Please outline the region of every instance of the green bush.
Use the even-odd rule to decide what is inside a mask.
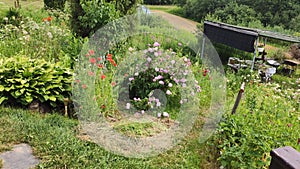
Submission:
[[[111,21],[118,18],[119,15],[113,3],[108,3],[104,1],[100,0],[93,0],[95,1],[85,0],[87,1],[72,0],[71,3],[71,27],[73,31],[73,32],[82,37],[86,37],[92,34],[97,30]]]
[[[7,24],[2,28],[0,28],[0,57],[12,57],[16,55],[24,55],[29,56],[32,58],[41,58],[51,62],[55,62],[59,61],[64,63],[67,66],[71,67],[74,65],[75,59],[80,51],[82,42],[80,38],[75,38],[69,29],[65,26],[58,26],[54,25],[54,22],[58,22],[56,18],[51,17],[45,18],[45,21],[36,22],[31,18],[25,17],[27,18],[23,18],[19,26],[11,24]]]
[[[9,24],[16,25],[16,26],[20,25],[21,19],[22,21],[22,16],[19,9],[14,8],[10,8],[9,10],[5,12],[5,15],[1,22],[4,24]]]
[[[71,86],[72,74],[68,68],[63,68],[59,63],[53,64],[49,63],[42,59],[30,59],[29,57],[21,56],[16,56],[16,57],[5,59],[0,59],[0,104],[10,105],[17,106],[27,106],[32,102],[36,100],[40,101],[41,103],[48,102],[52,107],[56,107],[58,103],[62,103],[64,98],[69,98],[71,95]]]
[[[245,93],[235,115],[230,115],[228,113],[220,124],[215,137],[215,146],[218,147],[220,154],[219,161],[224,168],[267,168],[270,164],[271,158],[269,154],[272,149],[278,148],[284,146],[291,146],[299,150],[300,150],[298,141],[299,137],[299,119],[300,117],[298,103],[293,100],[299,100],[300,93],[296,90],[288,89],[278,84],[265,84],[257,83],[252,81],[245,89]]]
[[[145,0],[143,1],[145,4],[154,5],[169,5],[173,4],[173,1],[171,0]]]
[[[45,9],[46,8],[58,9],[63,10],[64,8],[64,7],[66,0],[44,0]]]

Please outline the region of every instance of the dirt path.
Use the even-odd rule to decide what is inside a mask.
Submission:
[[[157,10],[151,10],[151,13],[154,13],[161,16],[176,28],[186,30],[194,33],[196,31],[198,23],[194,21],[178,16],[171,14],[168,13],[163,11]],[[266,45],[266,50],[269,51],[275,51],[279,50],[279,49],[270,45]],[[285,58],[292,58],[292,57],[288,52],[284,52]]]
[[[151,10],[151,13],[154,13],[161,16],[176,28],[186,30],[194,33],[196,31],[197,25],[198,23],[175,15],[167,13],[167,12],[156,10]]]

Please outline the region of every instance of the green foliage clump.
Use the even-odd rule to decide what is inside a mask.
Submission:
[[[145,0],[143,1],[145,4],[152,5],[169,5],[173,4],[173,0]]]
[[[209,17],[207,16],[216,16],[212,17],[226,23],[230,23],[234,24],[237,23],[244,26],[253,25],[253,23],[259,27],[271,27],[278,26],[284,29],[291,29],[294,31],[299,31],[299,13],[295,12],[300,10],[300,5],[299,1],[295,0],[288,0],[283,2],[258,0],[259,1],[241,0],[218,0],[214,1],[210,0],[176,0],[175,3],[180,6],[184,9],[184,16],[200,22]]]
[[[28,105],[36,99],[42,103],[46,102],[50,104],[52,107],[56,107],[58,103],[63,103],[63,99],[71,97],[71,86],[72,74],[70,69],[62,67],[59,63],[53,64],[49,63],[42,59],[32,59],[28,57],[24,56],[16,56],[16,57],[5,59],[0,59],[0,92],[1,90],[0,99],[0,104],[10,105],[23,107]]]
[[[69,29],[65,26],[56,26],[56,18],[49,16],[42,21],[38,22],[29,17],[23,18],[19,25],[9,24],[4,25],[0,30],[0,50],[1,48],[0,55],[2,57],[12,57],[16,55],[24,55],[29,56],[32,58],[42,58],[48,61],[53,62],[61,61],[67,66],[72,67],[74,64],[76,58],[81,49],[81,39],[75,38]]]
[[[108,23],[120,17],[125,15],[134,13],[136,9],[137,5],[140,1],[139,0],[129,1],[123,1],[125,0],[120,1],[90,0],[82,0],[84,1],[76,0],[71,0],[71,27],[74,33],[76,33],[78,36],[85,37],[89,36],[96,32],[99,29]]]
[[[0,21],[4,24],[9,24],[16,25],[16,26],[20,25],[20,23],[22,19],[22,14],[21,14],[19,9],[13,8],[11,8],[7,11],[6,11],[2,21]]]
[[[259,83],[254,79],[250,80],[252,76],[249,74],[249,80],[245,88],[245,92],[236,114],[232,115],[226,114],[218,127],[217,132],[213,137],[215,141],[214,144],[219,149],[220,155],[218,159],[224,168],[267,168],[270,164],[271,159],[270,152],[273,149],[284,146],[291,146],[300,151],[298,140],[299,138],[299,116],[300,118],[298,102],[294,100],[299,100],[300,93],[296,90],[277,83],[271,84],[263,84]],[[229,87],[233,87],[231,81],[235,82],[234,77],[229,80]],[[234,87],[237,92],[238,88]]]
[[[46,8],[58,9],[63,10],[64,8],[64,7],[66,0],[44,0],[44,4]]]

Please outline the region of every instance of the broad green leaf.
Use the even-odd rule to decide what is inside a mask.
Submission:
[[[50,100],[55,102],[56,101],[56,97],[54,96],[50,96],[49,99]]]
[[[14,97],[17,98],[23,94],[18,90],[14,92]]]
[[[25,99],[26,103],[31,103],[33,100],[34,99],[30,96],[26,96]]]
[[[0,105],[6,100],[9,98],[3,96],[1,97],[0,98]]]
[[[5,89],[3,85],[0,85],[0,92],[4,91],[4,89]]]

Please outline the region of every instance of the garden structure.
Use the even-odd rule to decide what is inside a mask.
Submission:
[[[251,66],[251,69],[254,69],[255,64],[257,60],[261,60],[265,61],[267,52],[263,49],[266,44],[268,38],[295,43],[300,43],[300,39],[299,38],[274,32],[264,30],[248,28],[218,22],[204,21],[204,33],[207,37],[209,39],[214,42],[223,44],[243,51],[249,52],[253,52],[253,57],[252,61],[241,61],[235,57],[235,59],[231,58],[229,60],[228,66],[232,67],[236,71],[240,68]],[[267,64],[273,67],[278,67],[278,63],[273,60],[267,60]],[[263,45],[259,45],[260,37],[263,41]],[[269,70],[270,73],[276,73],[272,70]],[[257,58],[257,57],[261,55],[261,58]],[[286,61],[287,63],[291,63],[290,61]],[[206,40],[203,38],[203,42]],[[233,61],[238,61],[236,62]]]
[[[268,38],[280,40],[289,42],[294,43],[300,43],[300,39],[299,38],[264,30],[247,28],[218,22],[204,21],[204,33],[206,37],[210,40],[214,42],[219,43],[244,51],[249,52],[253,52],[253,60],[242,60],[238,58],[230,57],[227,65],[237,72],[238,69],[250,67],[251,65],[251,70],[253,70],[257,60],[261,60],[272,67],[263,70],[265,79],[269,79],[276,71],[276,69],[280,64],[274,60],[270,59],[268,60],[265,58],[267,53],[264,48],[266,44]],[[271,150],[272,161],[270,165],[270,169],[292,169],[300,167],[300,153],[291,147],[288,146],[279,148]],[[299,62],[294,60],[286,60],[281,64],[285,65],[283,70],[289,75],[293,72],[297,70]],[[239,102],[241,98],[241,94],[244,90],[243,84],[236,102],[232,112],[234,114]],[[263,39],[263,45],[259,45],[259,38]],[[201,57],[203,57],[203,53],[204,47],[202,47],[202,52]],[[203,39],[203,45],[205,40],[205,36]],[[261,56],[261,59],[256,57]]]

